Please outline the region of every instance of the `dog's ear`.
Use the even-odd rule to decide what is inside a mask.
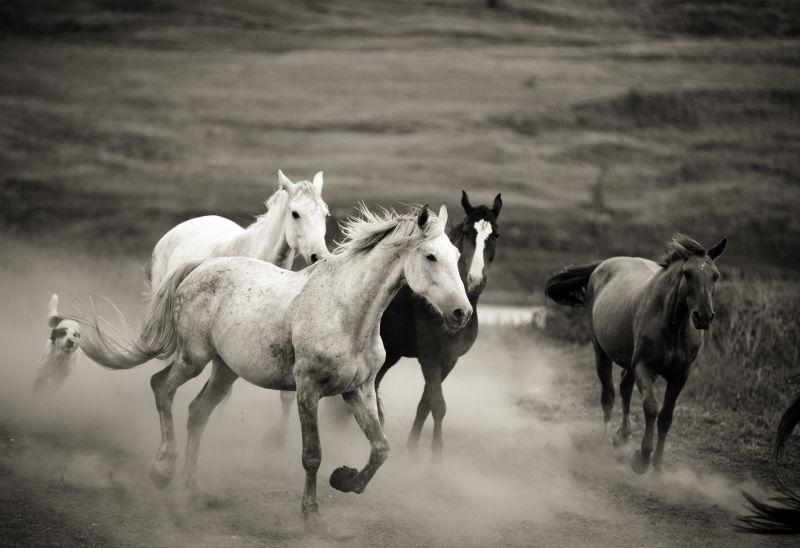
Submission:
[[[64,319],[57,315],[52,315],[54,316],[50,316],[48,324],[51,329],[53,329]]]

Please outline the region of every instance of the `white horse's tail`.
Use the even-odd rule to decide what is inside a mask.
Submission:
[[[147,306],[143,325],[137,340],[127,340],[117,331],[115,336],[101,330],[97,316],[92,309],[91,319],[75,318],[89,326],[91,331],[96,337],[85,337],[81,343],[81,348],[88,357],[103,367],[116,370],[133,368],[155,358],[164,359],[175,353],[177,345],[177,336],[175,332],[174,303],[175,294],[181,282],[199,266],[200,261],[185,263],[174,271],[162,284]]]

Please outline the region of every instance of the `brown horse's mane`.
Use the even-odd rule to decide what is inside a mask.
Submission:
[[[692,256],[703,256],[707,254],[706,249],[697,241],[683,234],[677,233],[666,243],[666,252],[656,261],[659,265],[665,268],[677,261],[685,261]]]

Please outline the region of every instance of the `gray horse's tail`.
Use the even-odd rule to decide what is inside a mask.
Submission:
[[[147,306],[145,317],[138,339],[128,340],[116,330],[113,335],[101,329],[97,315],[92,310],[90,318],[75,318],[80,322],[90,327],[90,332],[95,337],[85,337],[81,343],[81,348],[88,357],[103,367],[116,370],[133,368],[155,358],[164,359],[174,354],[177,346],[177,336],[175,332],[174,311],[174,297],[179,286],[185,278],[199,266],[200,261],[185,263],[174,271],[162,284]]]
[[[546,296],[561,305],[576,307],[583,306],[585,302],[586,288],[591,275],[600,263],[596,262],[588,265],[566,268],[562,271],[552,275],[547,280],[545,286],[545,292]]]

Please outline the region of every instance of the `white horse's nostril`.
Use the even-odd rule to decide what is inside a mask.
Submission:
[[[313,263],[317,262],[318,258],[317,254],[316,253],[312,253],[310,257],[311,262]]]

